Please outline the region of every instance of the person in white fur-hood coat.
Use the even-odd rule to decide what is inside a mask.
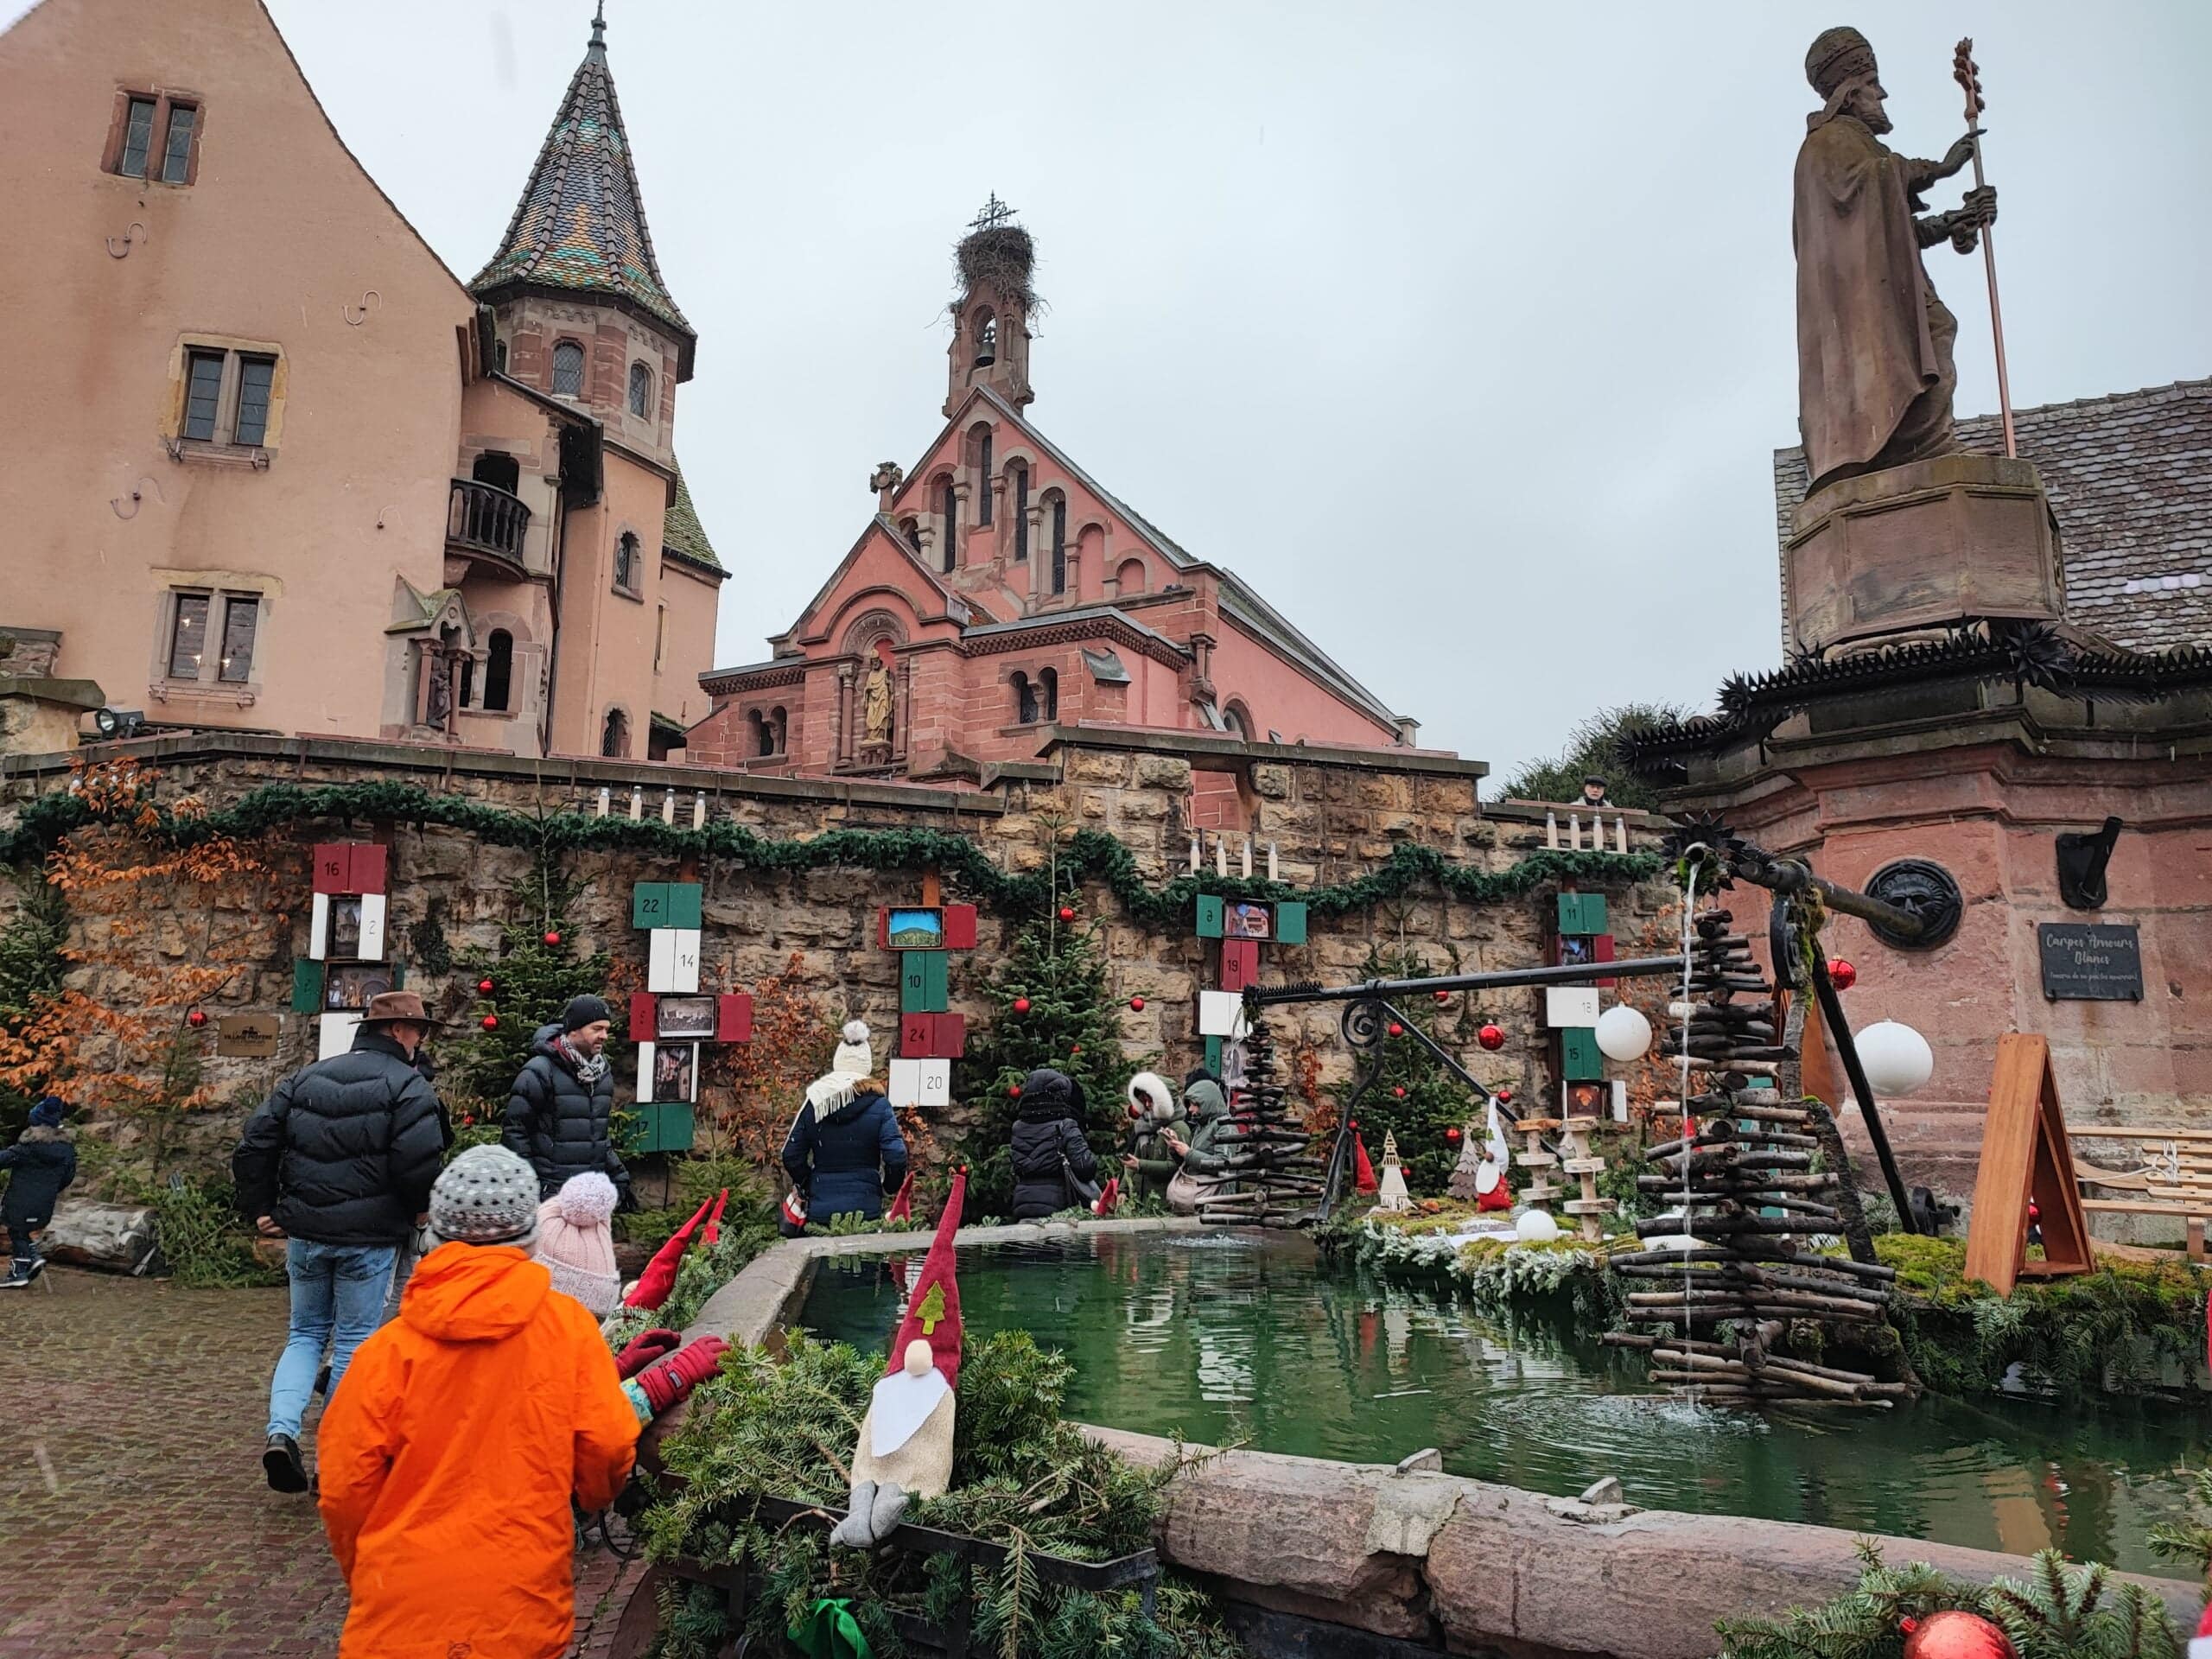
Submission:
[[[796,1218],[787,1203],[783,1229],[790,1234],[808,1223],[826,1224],[838,1214],[857,1213],[872,1221],[881,1217],[886,1191],[896,1191],[905,1179],[909,1155],[894,1113],[876,1073],[867,1026],[857,1019],[846,1024],[830,1071],[808,1086],[783,1147],[781,1160],[799,1204]]]

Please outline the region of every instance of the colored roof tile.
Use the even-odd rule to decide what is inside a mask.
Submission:
[[[594,22],[591,42],[549,130],[499,250],[469,286],[480,296],[513,285],[538,285],[602,294],[628,301],[690,339],[696,335],[667,290],[653,252],[630,148],[609,70],[601,22]]]
[[[664,513],[662,543],[664,552],[725,575],[727,570],[718,559],[696,512],[679,462],[677,467],[674,499]]]

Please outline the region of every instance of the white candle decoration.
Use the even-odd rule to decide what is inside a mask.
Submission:
[[[707,798],[702,791],[696,793],[692,806],[691,826],[694,830],[702,830],[705,824],[707,813]]]
[[[601,786],[597,792],[596,816],[603,819],[609,815],[611,804],[611,789],[606,786]]]
[[[630,799],[629,816],[632,821],[639,821],[642,820],[643,799],[642,785],[633,785]]]
[[[1268,844],[1267,859],[1267,874],[1268,880],[1272,882],[1280,880],[1276,843],[1272,841]]]
[[[1253,841],[1249,832],[1245,836],[1242,849],[1240,874],[1248,879],[1252,875],[1252,858]]]
[[[661,816],[664,824],[674,825],[676,799],[674,788],[671,786],[665,790]]]
[[[1215,841],[1215,869],[1217,876],[1226,877],[1228,874],[1227,845],[1225,838],[1217,833]]]

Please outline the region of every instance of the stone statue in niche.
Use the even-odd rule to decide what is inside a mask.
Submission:
[[[874,664],[864,682],[862,690],[862,728],[865,742],[871,746],[890,746],[893,732],[893,700],[891,675],[887,666],[880,660]]]
[[[1924,215],[1923,191],[1967,168],[1973,159],[1972,135],[1961,137],[1938,162],[1900,156],[1879,140],[1891,130],[1872,48],[1859,30],[1840,27],[1822,32],[1808,53],[1805,73],[1824,105],[1813,114],[1796,164],[1793,226],[1796,265],[1802,433],[1814,493],[1834,480],[1952,452],[1956,319],[1937,296],[1923,269],[1920,251],[1948,239],[1960,254],[1972,251],[1997,214],[1994,187],[1969,189],[1957,211]]]
[[[425,700],[424,723],[442,731],[448,727],[453,712],[453,665],[450,658],[442,647],[425,646],[423,652],[423,668],[428,679]]]

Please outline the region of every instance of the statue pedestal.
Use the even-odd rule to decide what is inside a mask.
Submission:
[[[1783,556],[1786,603],[1793,639],[1807,649],[1877,639],[1974,618],[2063,620],[2064,589],[2058,529],[2034,466],[2024,461],[1956,454],[1840,480],[1808,497],[1796,511],[1793,532]]]

